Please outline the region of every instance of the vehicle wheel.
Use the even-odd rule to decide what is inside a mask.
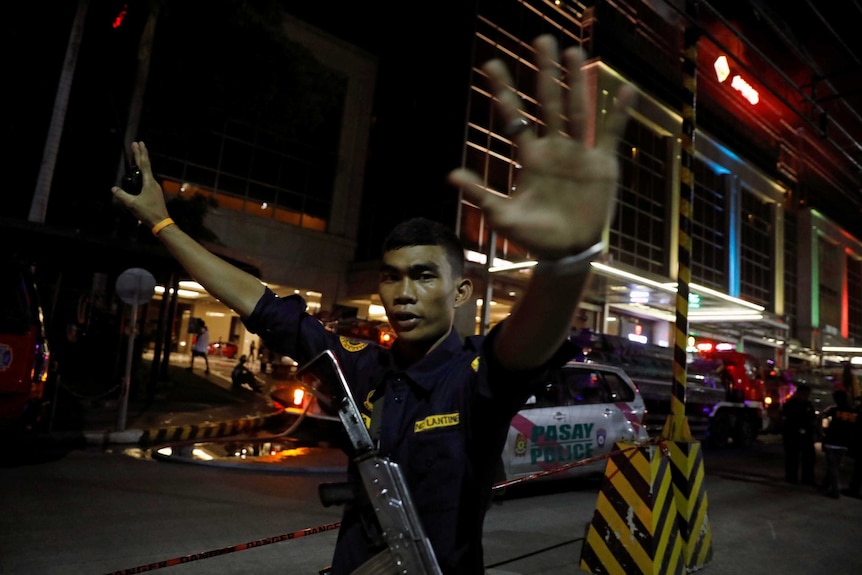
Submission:
[[[709,428],[708,442],[712,447],[721,448],[725,448],[728,446],[732,431],[732,427],[730,419],[728,415],[724,413],[717,413],[714,417]]]
[[[741,447],[746,447],[751,445],[757,438],[759,431],[759,426],[757,421],[752,417],[739,417],[734,432],[734,446]]]

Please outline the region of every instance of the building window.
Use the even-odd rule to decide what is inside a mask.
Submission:
[[[848,335],[856,344],[862,344],[862,260],[858,257],[854,257],[848,254],[846,263],[847,269],[848,331]]]
[[[692,213],[690,234],[692,243],[691,252],[691,263],[692,281],[724,292],[728,289],[726,276],[727,264],[725,256],[727,248],[727,221],[726,198],[724,191],[724,179],[707,164],[699,159],[694,159],[694,185],[692,203]]]
[[[292,40],[277,24],[285,16],[276,5],[250,6],[246,4],[215,3],[202,13],[195,3],[177,3],[161,11],[155,32],[147,90],[141,113],[141,138],[149,143],[157,171],[167,193],[187,195],[200,194],[215,199],[220,207],[307,228],[325,231],[332,207],[339,146],[349,78],[342,72],[322,65],[309,48]],[[252,58],[239,55],[252,53]]]
[[[773,270],[773,236],[774,232],[772,222],[773,204],[763,200],[749,190],[743,188],[741,195],[741,250],[740,293],[741,297],[750,301],[764,306],[768,309],[773,309],[772,295],[774,291]]]
[[[844,272],[843,265],[845,261],[843,249],[825,237],[821,236],[818,239],[818,260],[819,266],[818,275],[820,326],[827,335],[839,335],[842,323],[842,294],[844,283]]]
[[[237,126],[235,122],[228,122],[224,132],[211,131],[209,136],[221,142],[221,151],[207,166],[192,162],[194,143],[185,148],[171,147],[168,151],[172,157],[154,154],[160,177],[166,194],[188,196],[199,194],[216,199],[220,208],[244,212],[257,217],[275,219],[283,223],[325,232],[332,205],[336,154],[317,151],[296,152],[297,144],[286,141],[278,142],[278,138],[271,134],[265,139],[279,147],[274,149],[264,148],[257,144],[255,135],[248,141],[229,131]],[[262,128],[246,127],[253,134]]]
[[[797,288],[799,279],[798,274],[798,231],[797,214],[785,212],[784,229],[785,229],[784,240],[784,311],[792,334],[796,334],[796,324],[798,300]]]
[[[609,251],[614,261],[631,265],[641,270],[667,275],[666,243],[668,183],[667,174],[671,172],[668,165],[668,147],[666,139],[636,121],[630,120],[619,148],[621,175],[616,213],[610,227]]]

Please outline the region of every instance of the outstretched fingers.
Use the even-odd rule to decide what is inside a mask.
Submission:
[[[504,123],[504,127],[500,132],[510,137],[521,145],[535,138],[535,133],[530,129],[530,123],[524,116],[522,112],[522,103],[514,87],[512,78],[508,69],[502,61],[495,59],[484,64],[483,68],[489,79],[491,90],[495,98],[495,102],[498,113]]]
[[[484,211],[492,211],[500,206],[500,203],[505,201],[506,197],[501,194],[486,187],[483,180],[473,171],[463,168],[459,168],[450,172],[448,179],[449,183],[460,188],[464,199],[477,206]]]
[[[141,172],[144,185],[153,180],[152,168],[148,150],[144,142],[140,141],[141,142],[132,142],[131,146],[135,161]]]
[[[533,45],[536,51],[538,73],[536,90],[539,101],[542,107],[543,120],[547,129],[546,134],[551,135],[559,133],[564,127],[564,110],[562,94],[562,88],[560,81],[561,74],[558,49],[556,40],[551,35],[542,35],[534,40]]]
[[[148,150],[144,142],[140,141],[138,142],[133,142],[131,146],[136,163],[141,171],[143,190],[152,189],[156,196],[162,198],[162,191],[160,186],[153,176],[151,161]]]
[[[111,188],[115,198],[139,220],[150,226],[166,218],[168,214],[162,189],[160,185],[153,176],[151,162],[146,145],[142,142],[132,142],[131,148],[135,163],[140,170],[142,179],[142,186],[140,194],[136,195],[130,194],[118,187]]]
[[[567,95],[567,113],[569,121],[569,135],[578,142],[583,141],[586,129],[586,103],[588,99],[586,84],[583,80],[583,74],[581,68],[585,60],[585,55],[582,49],[575,47],[565,49],[563,54],[565,65],[567,69],[567,77],[569,89]]]

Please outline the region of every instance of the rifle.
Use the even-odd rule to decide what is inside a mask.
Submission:
[[[336,357],[330,350],[325,350],[297,370],[297,377],[310,390],[324,408],[339,416],[355,453],[353,458],[361,477],[365,494],[372,505],[387,548],[354,571],[352,575],[442,575],[438,562],[417,515],[405,480],[398,464],[379,454],[355,402]],[[323,505],[352,501],[354,494],[352,485],[329,484],[321,486],[320,494]]]

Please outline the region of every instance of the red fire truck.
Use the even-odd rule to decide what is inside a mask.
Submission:
[[[705,347],[689,354],[686,369],[685,412],[690,429],[695,438],[717,446],[745,446],[754,441],[758,435],[769,428],[769,414],[767,409],[763,370],[755,357],[735,350],[724,350]],[[592,332],[581,332],[572,338],[583,348],[583,359],[622,367],[638,387],[647,409],[646,425],[650,435],[656,436],[660,434],[670,412],[674,362],[672,349],[628,340],[622,337]]]
[[[4,260],[0,265],[2,269],[0,276],[0,426],[7,428],[32,429],[41,421],[46,406],[46,384],[48,379],[50,354],[43,324],[43,318],[31,267],[17,260]]]

